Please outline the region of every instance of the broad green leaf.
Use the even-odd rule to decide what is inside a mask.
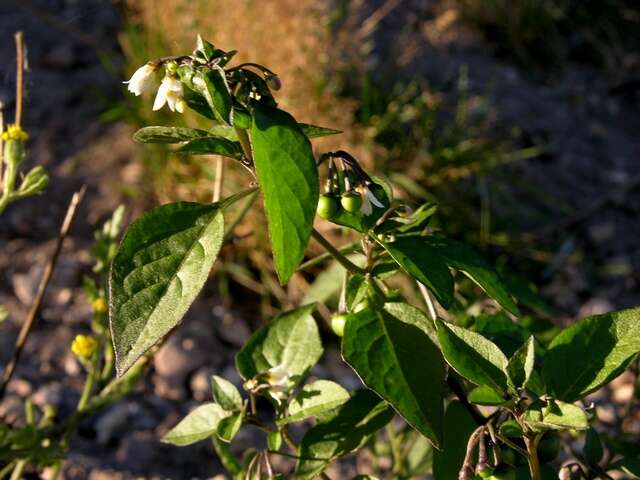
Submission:
[[[508,380],[506,372],[508,361],[506,357],[496,345],[480,334],[452,324],[446,323],[438,319],[436,322],[441,349],[447,362],[461,375],[468,380],[477,385],[490,387],[500,394],[505,395],[508,389]]]
[[[551,401],[548,403],[541,401],[537,401],[530,405],[525,413],[524,418],[526,423],[532,430],[540,432],[548,430],[563,430],[567,429],[578,430],[585,430],[588,426],[588,421],[586,413],[582,408],[572,404],[559,401]]]
[[[122,375],[137,359],[179,323],[207,279],[221,245],[224,233],[224,226],[221,208],[227,203],[205,204],[179,202],[162,206],[149,211],[130,225],[113,261],[110,274],[110,321],[116,357],[116,368],[118,375]]]
[[[513,355],[510,359],[507,366],[507,371],[512,382],[516,388],[525,388],[533,372],[535,361],[535,341],[532,335],[525,344],[517,351]]]
[[[327,464],[337,458],[353,452],[362,447],[375,432],[386,425],[393,418],[393,411],[374,393],[369,390],[359,390],[353,393],[353,397],[341,406],[336,416],[328,421],[318,424],[308,430],[301,441],[299,454],[300,458],[297,463],[294,478],[301,479],[311,479],[322,472]]]
[[[320,416],[331,412],[344,403],[349,400],[350,396],[347,390],[338,384],[334,382],[326,380],[318,380],[314,382],[306,385],[303,388],[290,403],[288,409],[288,416],[277,421],[279,425],[300,421],[306,418],[314,416]]]
[[[503,312],[499,312],[494,314],[482,314],[473,318],[473,325],[467,327],[489,339],[499,347],[507,356],[511,356],[525,344],[531,333],[510,318]]]
[[[267,372],[271,368],[278,366],[294,377],[302,377],[319,359],[323,351],[319,333],[316,323],[311,315],[314,308],[312,304],[281,314],[265,326],[255,332],[242,349],[236,354],[236,365],[239,373],[246,380],[250,379],[261,373]]]
[[[298,125],[304,134],[310,139],[316,138],[338,134],[343,133],[342,131],[324,127],[322,127],[304,123],[299,123]]]
[[[464,460],[468,441],[472,433],[477,426],[475,422],[465,407],[459,401],[453,400],[447,407],[444,419],[444,438],[442,450],[434,452],[433,467],[433,475],[435,479],[440,480],[457,479]]]
[[[222,137],[210,136],[205,136],[190,141],[176,150],[175,152],[179,154],[192,155],[223,155],[238,160],[242,160],[244,156],[240,142],[234,142]]]
[[[410,425],[431,440],[436,447],[440,447],[442,439],[445,364],[440,351],[434,340],[433,323],[419,310],[405,303],[389,303],[381,310],[367,308],[351,317],[346,326],[342,344],[343,357],[358,374],[365,384],[389,402]]]
[[[430,235],[424,237],[429,245],[438,252],[449,266],[463,272],[484,290],[489,296],[495,300],[505,309],[514,314],[518,315],[518,309],[514,301],[509,293],[504,286],[498,274],[492,266],[482,257],[467,245],[444,237],[439,235]]]
[[[436,249],[432,248],[425,240],[426,237],[415,235],[398,237],[394,242],[380,242],[397,263],[411,276],[429,288],[443,308],[449,308],[453,299],[454,285],[453,278],[447,265]]]
[[[211,380],[213,397],[216,402],[226,411],[238,411],[242,409],[243,405],[242,396],[234,384],[224,378],[214,375],[213,375]]]
[[[543,377],[550,394],[555,398],[570,402],[578,400],[606,384],[622,373],[630,361],[640,350],[640,307],[586,318],[561,332],[550,344],[544,359]]]
[[[134,140],[141,143],[178,143],[193,140],[201,137],[205,137],[209,135],[206,131],[184,127],[149,126],[139,129],[133,136]]]
[[[192,110],[205,117],[211,120],[217,120],[215,113],[211,109],[204,96],[190,89],[184,89],[184,99],[186,103]]]
[[[223,441],[228,443],[232,441],[235,437],[239,431],[243,424],[244,415],[243,411],[234,413],[229,416],[224,418],[219,422],[218,427],[216,432],[219,439]]]
[[[162,442],[169,443],[179,446],[185,446],[209,438],[217,433],[218,426],[221,420],[229,416],[231,412],[226,412],[221,406],[213,403],[208,403],[198,407],[190,413],[163,437]]]
[[[468,400],[472,403],[479,405],[491,406],[495,406],[502,405],[508,402],[508,399],[505,398],[489,386],[483,385],[484,386],[479,386],[470,391],[468,395]]]
[[[600,462],[602,458],[604,453],[602,441],[598,432],[594,428],[590,426],[587,431],[583,451],[584,458],[586,459],[588,464],[592,465],[596,465]]]
[[[253,122],[251,133],[254,161],[258,180],[263,193],[266,213],[276,269],[281,282],[286,283],[296,269],[305,252],[311,233],[319,194],[318,173],[310,142],[302,132],[293,118],[288,113],[274,108],[257,105],[253,112]]]

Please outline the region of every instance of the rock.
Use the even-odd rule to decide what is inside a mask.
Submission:
[[[193,398],[198,401],[210,400],[212,395],[211,388],[211,376],[215,373],[212,368],[202,367],[195,372],[191,377],[190,382],[190,386]]]
[[[162,396],[167,396],[174,399],[180,399],[184,397],[188,378],[191,373],[204,363],[204,354],[201,350],[195,349],[196,345],[193,339],[187,338],[181,340],[178,336],[173,336],[169,340],[154,356],[154,363],[156,371],[156,380],[155,385],[157,393]]]
[[[152,433],[144,432],[136,432],[126,437],[121,443],[116,453],[117,460],[124,466],[130,468],[135,465],[135,470],[144,471],[145,467],[155,462],[156,452],[159,452],[159,441]]]
[[[7,392],[13,393],[23,398],[28,397],[32,393],[33,389],[31,384],[27,381],[19,378],[14,378],[9,384],[7,388]]]
[[[614,306],[610,302],[609,300],[602,298],[596,298],[591,299],[582,305],[578,313],[578,318],[584,318],[595,315],[599,315],[615,310]]]
[[[26,273],[21,274],[17,273],[13,275],[12,280],[15,295],[24,306],[29,306],[33,303],[44,268],[38,265],[33,267]]]
[[[119,433],[127,430],[129,421],[129,408],[127,404],[117,403],[112,406],[97,419],[95,423],[96,438],[98,443],[104,445],[108,443]]]

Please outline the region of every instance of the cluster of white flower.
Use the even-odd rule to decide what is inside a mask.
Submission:
[[[185,103],[183,97],[184,92],[182,84],[179,79],[167,71],[159,86],[154,102],[153,107],[154,111],[161,109],[166,103],[172,111],[184,112]],[[154,86],[154,75],[159,66],[152,63],[147,63],[135,71],[130,80],[124,83],[128,85],[128,90],[137,97]]]

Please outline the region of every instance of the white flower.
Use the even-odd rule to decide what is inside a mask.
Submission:
[[[128,90],[135,95],[138,96],[149,89],[153,83],[153,75],[156,69],[154,65],[147,63],[136,70],[129,81],[123,83],[128,85]]]
[[[372,204],[379,208],[383,208],[384,206],[374,195],[369,188],[365,185],[360,185],[355,189],[361,194],[362,200],[361,213],[366,216],[370,215],[373,211]]]
[[[177,111],[182,114],[184,110],[183,89],[183,85],[177,78],[166,75],[163,79],[157,93],[153,106],[153,110],[155,111],[160,109],[167,103],[171,111]]]
[[[290,379],[290,375],[281,365],[273,367],[266,372],[266,379],[270,386],[270,390],[273,392],[280,392],[288,390],[289,383]]]

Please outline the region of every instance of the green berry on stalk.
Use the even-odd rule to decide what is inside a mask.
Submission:
[[[344,334],[344,330],[346,323],[349,319],[349,315],[345,313],[339,313],[331,316],[331,327],[333,331],[337,336],[342,337]]]
[[[559,435],[555,432],[547,432],[542,438],[538,445],[538,456],[541,462],[545,463],[553,461],[559,454],[561,447],[561,443]]]
[[[356,192],[348,192],[343,195],[341,199],[341,204],[345,211],[352,213],[355,213],[359,211],[362,205],[362,199],[360,194]]]
[[[322,218],[326,219],[330,219],[334,217],[338,211],[339,207],[339,203],[337,199],[333,196],[326,194],[322,194],[324,195],[320,195],[317,207],[317,214]]]

